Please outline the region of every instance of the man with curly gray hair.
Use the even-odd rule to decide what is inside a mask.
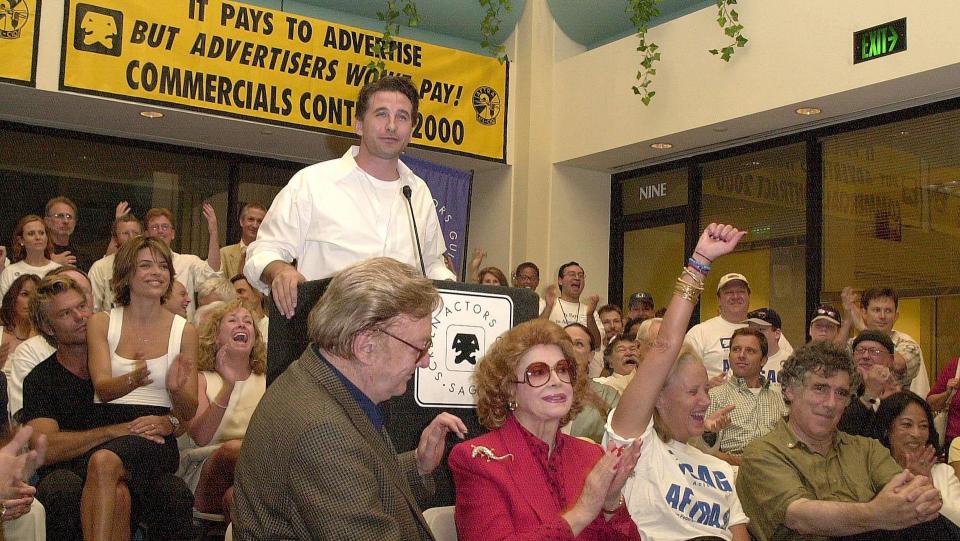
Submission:
[[[789,416],[769,433],[746,446],[736,483],[743,509],[751,519],[748,527],[753,537],[760,540],[818,540],[827,538],[858,539],[926,539],[926,523],[936,520],[942,503],[939,492],[927,478],[904,471],[877,440],[843,433],[837,427],[858,383],[858,373],[848,352],[840,345],[817,341],[799,348],[785,362],[780,375],[784,398],[790,408]]]

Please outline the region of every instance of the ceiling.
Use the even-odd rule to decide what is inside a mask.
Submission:
[[[624,0],[602,0],[594,1],[572,0],[547,0],[551,13],[559,26],[568,37],[590,49],[616,40],[636,32],[626,9],[628,3]],[[648,26],[652,27],[706,7],[716,4],[715,0],[660,0],[657,5],[660,13]]]
[[[627,0],[546,0],[550,10],[557,23],[568,37],[590,49],[634,33],[635,29],[626,10],[628,4]],[[482,0],[416,0],[417,11],[420,17],[419,29],[477,45],[481,41],[480,25],[485,9],[481,7]],[[279,9],[298,11],[297,4],[320,10],[330,10],[364,18],[380,27],[377,14],[384,9],[385,0],[302,0],[298,2],[273,0],[255,0],[251,2]],[[715,4],[715,0],[659,0],[658,7],[660,14],[650,22],[651,27]],[[511,34],[524,9],[526,0],[511,0],[512,11],[502,13],[501,30],[494,36],[497,41],[502,42]],[[407,32],[408,28],[401,28],[401,32]]]

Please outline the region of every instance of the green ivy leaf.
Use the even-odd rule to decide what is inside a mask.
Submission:
[[[737,44],[737,47],[743,47],[748,41],[748,39],[742,36],[737,36],[736,40]]]

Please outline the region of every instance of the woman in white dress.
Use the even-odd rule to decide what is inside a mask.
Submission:
[[[193,418],[196,411],[197,379],[195,365],[198,345],[196,329],[181,317],[163,308],[163,302],[170,294],[174,277],[171,252],[164,242],[139,235],[123,243],[115,259],[111,283],[115,296],[115,306],[111,311],[94,314],[88,322],[89,373],[102,408],[97,414],[103,415],[105,424],[129,423],[131,434],[110,441],[95,449],[91,455],[81,503],[81,518],[85,538],[106,539],[126,527],[115,512],[118,491],[128,488],[131,494],[139,496],[148,481],[165,474],[174,474],[180,462],[175,434],[180,426]]]
[[[181,437],[181,462],[179,474],[195,493],[194,509],[199,513],[213,515],[226,514],[230,508],[234,470],[244,436],[251,417],[266,389],[266,348],[254,317],[240,299],[224,304],[213,311],[200,329],[200,351],[197,365],[199,372],[197,414],[189,423],[188,436]]]

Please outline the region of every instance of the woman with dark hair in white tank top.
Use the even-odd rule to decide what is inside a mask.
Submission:
[[[141,481],[176,472],[180,460],[175,436],[181,423],[193,418],[197,405],[197,376],[195,364],[198,347],[197,331],[185,319],[166,310],[162,305],[172,288],[173,268],[169,248],[163,243],[151,238],[140,236],[126,242],[115,257],[112,284],[116,299],[116,309],[91,316],[88,326],[89,370],[106,424],[130,423],[131,435],[112,440],[93,450],[90,461],[98,460],[98,476],[88,475],[81,501],[81,518],[85,538],[102,539],[123,537],[122,531],[129,531],[129,519],[118,520],[116,499],[138,494]]]

